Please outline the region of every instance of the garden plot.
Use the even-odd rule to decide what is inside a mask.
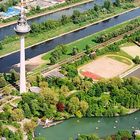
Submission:
[[[128,54],[134,58],[134,57],[139,56],[140,58],[140,47],[136,45],[132,45],[134,46],[122,47],[121,49]]]
[[[106,56],[105,56],[98,58],[98,59],[91,62],[85,65],[81,66],[78,70],[81,75],[85,77],[92,78],[94,80],[98,80],[102,78],[110,78],[115,77],[123,73],[129,69],[132,66],[125,63],[119,61],[108,57]]]

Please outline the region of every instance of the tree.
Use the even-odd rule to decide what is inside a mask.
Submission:
[[[97,135],[93,134],[92,134],[89,139],[90,140],[99,140],[99,137]]]
[[[33,86],[38,86],[37,79],[36,75],[29,75],[28,78],[29,83]]]
[[[63,68],[62,66],[62,70],[66,70],[67,72],[67,76],[70,77],[75,78],[73,77],[77,76],[78,72],[76,66],[71,64],[66,65],[68,64],[66,64]]]
[[[30,105],[30,109],[32,113],[35,117],[39,117],[40,115],[40,111],[39,113],[40,107],[38,100],[34,99],[34,100],[29,101],[31,102]]]
[[[121,139],[131,139],[132,137],[131,133],[128,131],[118,131],[118,133],[117,134],[121,136]]]
[[[64,54],[66,54],[68,50],[67,51],[67,46],[62,44],[59,46],[61,48],[62,54],[66,55]]]
[[[76,111],[75,115],[77,116],[75,117],[82,118],[83,115],[82,114],[80,110],[79,110],[77,111]]]
[[[120,0],[116,0],[115,3],[116,6],[119,7],[120,7],[121,3],[120,4]]]
[[[2,88],[6,86],[7,84],[7,83],[3,76],[0,76],[0,88]]]
[[[60,91],[62,94],[67,96],[70,91],[68,87],[69,86],[63,85],[62,84]]]
[[[57,106],[57,110],[61,112],[63,112],[65,108],[65,107],[64,103],[58,102],[56,106]]]
[[[86,52],[88,55],[91,51],[91,46],[90,45],[86,45],[86,49],[85,47],[86,51]]]
[[[37,5],[36,7],[36,11],[40,11],[41,10],[40,6]]]
[[[4,87],[3,88],[4,94],[7,95],[11,95],[9,94],[13,92],[12,91],[11,87],[6,86]]]
[[[55,64],[57,62],[56,57],[55,59],[52,55],[49,59],[51,64]]]
[[[105,0],[104,2],[104,6],[102,6],[108,10],[112,9],[111,8],[111,1],[109,0]]]
[[[43,94],[43,91],[41,94],[44,98],[47,103],[50,104],[56,105],[58,103],[59,99],[58,93],[53,89],[49,88],[47,88],[46,92],[45,90]]]
[[[68,112],[72,113],[70,114],[74,114],[78,111],[79,107],[79,99],[77,97],[73,97],[69,100],[68,107]]]
[[[62,25],[64,25],[68,23],[69,21],[68,17],[66,15],[62,15],[61,20]]]
[[[48,88],[48,83],[45,81],[43,81],[39,83],[39,86],[42,90],[42,88],[46,88],[44,89]]]
[[[88,91],[91,86],[92,88],[92,83],[89,81],[82,81],[81,85],[81,89],[87,92]]]
[[[79,51],[78,48],[74,47],[72,50],[72,55],[76,55]]]
[[[81,14],[78,10],[74,10],[73,12],[72,19],[74,19],[81,16],[79,15]]]
[[[6,104],[5,106],[4,104],[3,111],[8,112],[9,112],[13,109],[12,108],[10,104]]]
[[[79,88],[81,85],[82,80],[81,79],[79,76],[77,76],[73,78],[73,82],[76,87]]]
[[[26,102],[23,107],[24,109],[24,113],[25,117],[30,118],[32,117],[32,115],[28,104]]]
[[[111,136],[108,136],[104,139],[107,140],[112,140]]]
[[[0,50],[4,49],[3,48],[3,46],[1,42],[0,43]]]
[[[85,115],[87,110],[88,110],[89,107],[87,102],[85,101],[81,101],[80,104],[80,109],[83,114],[84,115]]]
[[[43,137],[36,137],[35,140],[45,140],[45,138]]]
[[[24,130],[28,133],[33,132],[35,127],[37,126],[36,122],[32,121],[25,123],[24,126]]]
[[[2,4],[0,9],[1,9],[2,12],[6,12],[8,8],[7,7],[5,4]]]
[[[140,60],[139,56],[136,56],[132,61],[136,64],[140,64]]]
[[[22,121],[20,120],[24,119],[24,117],[22,109],[15,109],[11,111],[11,116],[12,120],[17,121]]]
[[[11,83],[13,83],[17,81],[18,79],[19,81],[19,73],[17,73],[13,68],[11,71],[10,69],[11,77]]]
[[[100,6],[95,3],[94,8],[94,9],[97,13],[100,9]]]

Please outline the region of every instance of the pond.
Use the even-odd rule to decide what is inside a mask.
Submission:
[[[76,118],[74,118],[67,120],[62,123],[55,126],[53,126],[49,128],[43,128],[40,126],[37,127],[35,131],[35,135],[38,136],[42,136],[46,138],[46,140],[69,140],[70,137],[75,138],[80,134],[96,134],[101,137],[103,137],[114,134],[119,130],[127,130],[131,132],[132,131],[138,129],[140,129],[140,111],[134,113],[133,114],[119,117],[100,117],[84,118],[80,119]]]

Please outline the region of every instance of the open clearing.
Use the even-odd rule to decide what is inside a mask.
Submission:
[[[128,54],[134,58],[134,57],[139,56],[140,58],[140,47],[136,45],[132,45],[134,46],[122,47],[121,49]]]
[[[45,60],[42,60],[42,58],[43,54],[42,54],[40,55],[39,55],[30,59],[27,59],[25,63],[26,67],[26,71],[28,72],[33,70],[39,66],[45,63]],[[12,67],[16,69],[19,70],[20,66],[20,63],[17,64]]]
[[[81,66],[78,70],[82,75],[93,79],[96,80],[98,80],[102,78],[110,78],[115,77],[123,73],[129,69],[132,65],[129,65],[125,63],[119,61],[108,57],[106,56],[105,56],[98,58],[98,59],[91,62],[85,65]]]

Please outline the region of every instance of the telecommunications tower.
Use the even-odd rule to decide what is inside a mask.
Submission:
[[[21,9],[19,19],[18,19],[16,27],[14,29],[17,34],[20,38],[20,92],[21,94],[25,92],[26,92],[26,80],[25,65],[25,36],[29,31],[30,33],[30,27],[27,22],[26,15],[25,17],[25,12],[23,0],[21,0]]]

